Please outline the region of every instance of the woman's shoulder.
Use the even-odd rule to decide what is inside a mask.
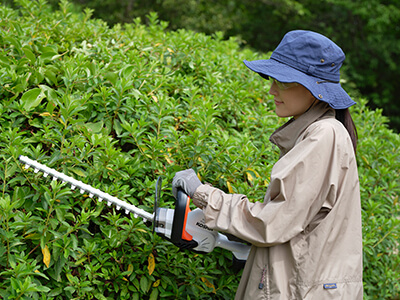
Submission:
[[[342,123],[336,119],[332,117],[333,118],[326,118],[320,119],[310,124],[306,130],[306,132],[310,133],[315,132],[313,133],[326,134],[347,134],[347,130],[346,129]]]
[[[325,118],[316,121],[309,125],[303,133],[299,140],[304,140],[308,139],[313,140],[326,144],[326,146],[336,144],[347,144],[351,142],[349,134],[344,126],[341,122],[334,118]]]

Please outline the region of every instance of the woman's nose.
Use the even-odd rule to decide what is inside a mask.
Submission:
[[[272,83],[269,90],[269,94],[272,95],[276,96],[278,93],[278,89],[276,84],[275,81],[272,81]]]

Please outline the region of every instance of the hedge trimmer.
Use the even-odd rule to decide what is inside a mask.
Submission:
[[[133,213],[134,218],[140,218],[153,224],[153,232],[170,241],[181,248],[188,249],[199,252],[208,253],[212,251],[216,247],[224,248],[232,252],[237,261],[245,261],[249,255],[250,246],[243,243],[229,240],[226,235],[217,232],[209,228],[205,224],[203,211],[198,208],[192,211],[189,209],[190,198],[181,190],[179,190],[176,199],[174,209],[160,208],[158,204],[160,197],[162,181],[161,177],[157,177],[154,210],[152,214],[133,205],[119,199],[91,186],[46,166],[25,156],[20,155],[19,160],[25,164],[25,169],[32,167],[35,173],[42,172],[45,178],[51,176],[54,180],[60,180],[65,183],[69,183],[72,190],[79,189],[81,193],[88,193],[90,198],[97,197],[98,201],[106,201],[109,206],[113,203],[117,210],[123,209],[126,214]]]

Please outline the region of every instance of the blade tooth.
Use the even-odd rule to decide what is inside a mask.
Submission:
[[[25,169],[29,169],[30,165],[29,164],[25,164]]]
[[[43,173],[43,176],[46,177],[50,174],[47,173]]]
[[[99,197],[98,200],[100,202],[104,201],[103,200],[103,198]]]
[[[39,169],[35,168],[34,171],[34,173],[38,173],[39,171]]]
[[[89,193],[89,197],[92,198],[93,198],[94,194],[93,196],[93,193]]]
[[[138,218],[138,216],[135,212],[134,214],[134,218]]]
[[[107,204],[109,206],[111,206],[112,202],[110,201],[108,201]]]
[[[125,214],[129,214],[129,210],[127,209],[125,209]]]
[[[52,180],[55,181],[58,179],[55,175]]]
[[[83,194],[84,194],[85,190],[84,189],[80,189],[80,193]]]
[[[116,208],[118,210],[120,210],[121,207],[117,205]]]
[[[73,190],[77,187],[75,185],[71,185],[71,190]]]

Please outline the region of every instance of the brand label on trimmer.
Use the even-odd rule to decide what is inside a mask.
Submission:
[[[196,222],[196,224],[197,226],[207,230],[210,231],[212,231],[212,229],[211,229],[202,222],[198,222],[200,221]]]

